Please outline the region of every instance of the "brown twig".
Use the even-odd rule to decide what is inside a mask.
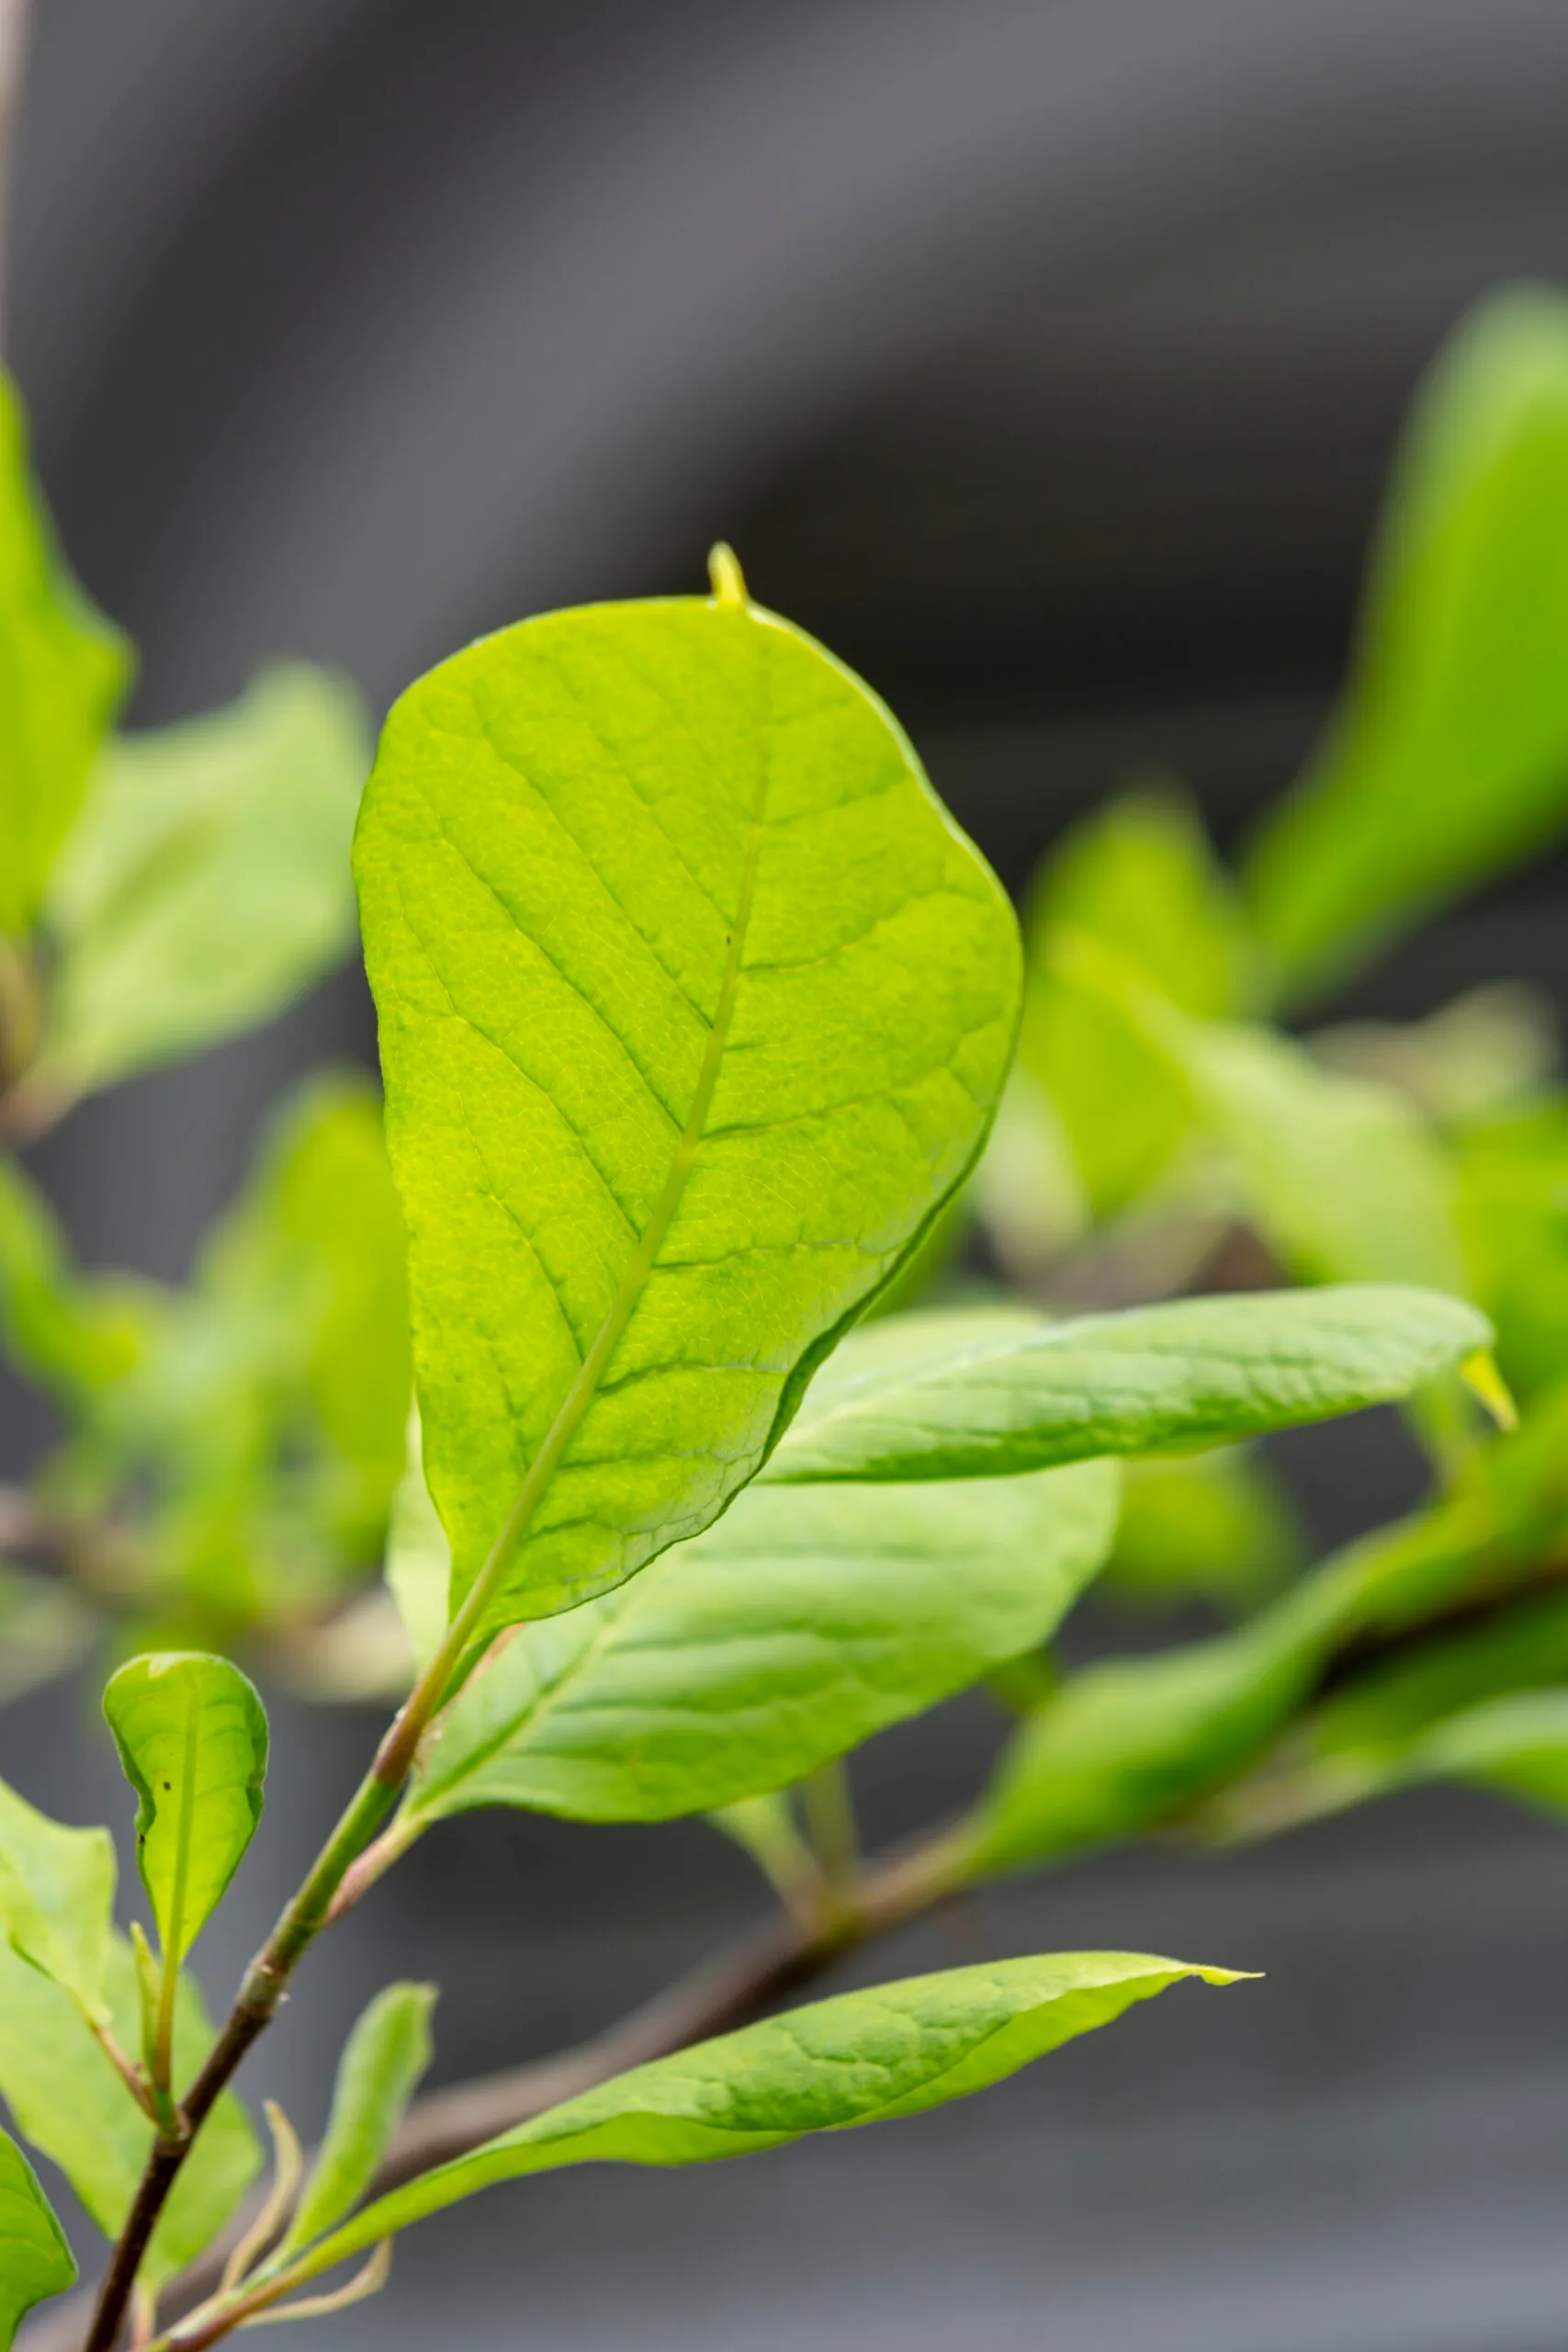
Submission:
[[[15,134],[28,31],[29,0],[0,0],[0,298],[4,295],[8,276],[9,199]]]

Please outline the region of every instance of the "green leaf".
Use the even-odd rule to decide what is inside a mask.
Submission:
[[[1516,1110],[1472,1122],[1458,1138],[1459,1193],[1458,1216],[1474,1289],[1496,1326],[1499,1363],[1509,1385],[1528,1402],[1568,1371],[1568,1095],[1558,1091]]]
[[[812,1368],[918,1241],[976,1158],[1010,1057],[1020,989],[1017,926],[995,879],[936,801],[906,740],[874,696],[818,646],[775,617],[730,598],[592,607],[549,616],[486,639],[412,687],[391,712],[360,821],[355,855],[368,968],[378,1007],[391,1156],[409,1224],[417,1379],[430,1488],[454,1546],[453,1601],[462,1603],[490,1561],[473,1634],[572,1605],[626,1579],[670,1543],[700,1531],[752,1475],[787,1422]]]
[[[706,1810],[791,1783],[890,1724],[920,1712],[1049,1636],[1106,1555],[1114,1529],[1118,1483],[1112,1464],[1094,1463],[1032,1476],[949,1485],[750,1488],[705,1534],[668,1551],[635,1581],[572,1612],[517,1630],[472,1676],[440,1719],[421,1762],[401,1826],[412,1833],[448,1813],[497,1802],[592,1819],[651,1819]]]
[[[139,1865],[158,1928],[165,1966],[181,1962],[226,1889],[260,1818],[267,1754],[267,1719],[250,1681],[229,1660],[199,1654],[163,1653],[134,1657],[110,1678],[103,1706],[125,1770],[139,1798],[137,1830]]]
[[[7,2135],[0,2132],[0,2352],[9,2352],[19,2320],[39,2302],[67,2290],[76,2279],[77,2267],[58,2221],[26,2158]]]
[[[1142,1604],[1168,1605],[1198,1596],[1243,1614],[1304,1563],[1304,1539],[1285,1490],[1260,1456],[1239,1446],[1179,1459],[1155,1459],[1129,1462],[1121,1519],[1104,1579],[1116,1595]]]
[[[48,912],[59,953],[35,1082],[72,1095],[187,1055],[268,1018],[349,954],[355,932],[349,852],[355,812],[370,755],[363,710],[355,689],[333,674],[295,664],[265,673],[232,707],[159,732],[122,739],[104,759],[51,893]]]
[[[1314,763],[1256,841],[1247,876],[1258,922],[1292,996],[1342,977],[1424,914],[1540,845],[1568,816],[1568,680],[1561,650],[1568,634],[1568,304],[1557,294],[1526,288],[1492,299],[1467,322],[1440,357],[1417,403],[1375,553],[1350,690]]]
[[[1454,1778],[1483,1785],[1559,1815],[1568,1812],[1568,1690],[1532,1690],[1468,1709],[1437,1724],[1403,1759],[1403,1778]]]
[[[108,1951],[117,1870],[113,1842],[107,1828],[70,1828],[39,1813],[5,1782],[0,1781],[0,1928],[17,1952],[71,1993],[85,2015],[101,2019],[107,2016],[103,1987]]]
[[[797,1419],[766,1467],[762,1483],[992,1476],[1103,1454],[1171,1452],[1218,1443],[1395,1399],[1487,1344],[1488,1326],[1475,1309],[1439,1294],[1389,1284],[1348,1284],[1299,1293],[1263,1293],[1194,1299],[1053,1324],[1015,1307],[893,1319],[853,1336],[817,1379]]]
[[[1195,808],[1179,791],[1141,790],[1113,802],[1074,829],[1044,865],[1034,888],[1025,928],[1030,957],[1020,1062],[1049,1096],[1064,1125],[1087,1194],[1100,1216],[1111,1214],[1142,1191],[1169,1159],[1190,1123],[1190,1096],[1180,1076],[1112,1001],[1081,984],[1057,949],[1066,939],[1089,938],[1130,963],[1143,980],[1190,1013],[1213,1018],[1241,1011],[1251,996],[1251,950],[1230,884],[1214,859]]]
[[[1321,1069],[1295,1044],[1260,1030],[1212,1025],[1187,1029],[1184,1058],[1207,1100],[1214,1126],[1237,1156],[1247,1210],[1262,1235],[1287,1268],[1305,1281],[1385,1281],[1416,1283],[1463,1294],[1468,1275],[1456,1222],[1454,1171],[1438,1141],[1410,1104],[1383,1086]]]
[[[1315,1653],[1291,1627],[1269,1617],[1219,1639],[1163,1655],[1094,1667],[1067,1682],[1028,1720],[1010,1746],[972,1823],[967,1871],[976,1877],[1021,1868],[1056,1855],[1145,1833],[1180,1813],[1260,1753],[1309,1686]]]
[[[147,1344],[147,1312],[136,1285],[112,1278],[82,1277],[72,1267],[67,1242],[48,1203],[16,1161],[0,1157],[0,1338],[12,1363],[77,1408],[122,1379],[138,1363]]]
[[[0,1706],[69,1672],[91,1648],[99,1630],[99,1618],[78,1596],[53,1578],[19,1573],[0,1562]]]
[[[439,1649],[449,1619],[450,1549],[423,1476],[418,1411],[410,1416],[405,1471],[393,1500],[386,1564],[386,1579],[406,1634],[416,1668],[422,1672]]]
[[[429,2021],[437,1989],[430,1984],[398,1983],[378,1993],[356,2021],[340,2061],[327,2132],[278,2252],[284,2255],[321,2235],[352,2209],[370,2185],[415,2087],[429,2066],[432,2051]]]
[[[11,379],[0,372],[0,933],[20,936],[30,928],[57,855],[81,805],[92,762],[127,684],[131,662],[124,637],[92,609],[68,575],[57,554],[39,498],[28,474],[26,425]]]
[[[587,2161],[617,2161],[668,2167],[776,2147],[810,2132],[842,2129],[911,2115],[982,2089],[1186,1976],[1222,1985],[1237,1981],[1234,1973],[1141,1955],[1082,1953],[1003,1961],[890,1984],[807,2007],[623,2075],[378,2199],[308,2257],[306,2277],[494,2182]]]
[[[70,1996],[5,1946],[0,1946],[0,2088],[18,2132],[60,2168],[105,2236],[118,2236],[152,2144],[153,2129],[87,2030]],[[148,2274],[154,2283],[182,2268],[222,2229],[260,2165],[261,2153],[242,2106],[226,2093],[209,2117],[182,2170],[153,2239]],[[128,1940],[117,1934],[111,1940],[106,1983],[111,2024],[121,2047],[134,2048],[140,2037],[141,2015],[135,1962]],[[176,2079],[182,2086],[191,2080],[212,2045],[213,2034],[195,1984],[182,1977],[175,2021]]]

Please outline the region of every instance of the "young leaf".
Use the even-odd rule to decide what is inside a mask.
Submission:
[[[1055,1323],[1010,1306],[893,1319],[853,1336],[817,1378],[797,1419],[762,1473],[762,1484],[993,1476],[1101,1454],[1160,1453],[1219,1443],[1396,1399],[1488,1343],[1485,1318],[1454,1297],[1391,1284],[1345,1284],[1314,1290],[1201,1298]]]
[[[370,756],[363,711],[353,687],[329,673],[299,664],[265,673],[233,707],[160,732],[121,739],[102,763],[51,892],[48,912],[58,952],[46,1027],[33,1077],[39,1086],[73,1095],[184,1056],[269,1017],[349,953],[355,929],[349,853],[355,812]]]
[[[651,1819],[705,1810],[791,1783],[887,1724],[915,1714],[1048,1638],[1105,1555],[1114,1529],[1118,1483],[1112,1464],[1094,1463],[1032,1476],[948,1485],[750,1488],[712,1530],[664,1554],[635,1581],[570,1613],[519,1629],[477,1670],[440,1719],[421,1764],[402,1826],[412,1831],[458,1809],[502,1802],[587,1819]]]
[[[1558,1815],[1568,1813],[1568,1689],[1527,1690],[1467,1709],[1435,1725],[1403,1758],[1401,1778],[1454,1778],[1476,1783],[1540,1806]]]
[[[449,1619],[451,1552],[423,1476],[418,1411],[410,1416],[405,1470],[394,1498],[390,1520],[385,1573],[417,1670],[423,1671],[438,1651]]]
[[[1520,1108],[1472,1122],[1457,1138],[1459,1182],[1458,1216],[1474,1290],[1496,1325],[1498,1355],[1504,1377],[1528,1401],[1544,1391],[1568,1369],[1568,1223],[1562,1212],[1568,1194],[1568,1096],[1554,1091]]]
[[[1517,289],[1485,303],[1442,354],[1418,402],[1373,561],[1351,690],[1312,767],[1255,842],[1248,875],[1257,919],[1293,996],[1345,975],[1416,919],[1543,842],[1568,816],[1568,691],[1562,658],[1568,608],[1568,302],[1547,290]]]
[[[1025,928],[1031,956],[1020,1062],[1048,1094],[1064,1124],[1086,1192],[1100,1215],[1111,1214],[1145,1187],[1169,1158],[1190,1122],[1189,1090],[1163,1056],[1102,996],[1079,985],[1055,955],[1056,944],[1066,934],[1089,937],[1130,962],[1145,980],[1177,1006],[1198,1016],[1218,1017],[1242,1011],[1251,993],[1250,954],[1239,909],[1190,805],[1179,792],[1143,790],[1127,795],[1076,827],[1045,865],[1036,883]]]
[[[7,650],[0,690],[0,933],[18,936],[29,931],[56,857],[80,806],[93,760],[127,683],[130,665],[128,642],[93,610],[62,567],[28,469],[27,435],[20,404],[10,379],[0,373],[0,639]]]
[[[0,1781],[0,1929],[16,1951],[71,1993],[85,2015],[101,2020],[107,2017],[104,1989],[117,1871],[112,1838],[105,1828],[70,1828],[40,1814],[6,1783]]]
[[[1213,1125],[1236,1154],[1248,1213],[1282,1263],[1306,1282],[1398,1280],[1463,1294],[1468,1273],[1456,1224],[1454,1171],[1440,1144],[1412,1106],[1386,1087],[1320,1068],[1294,1043],[1259,1029],[1186,1024],[1182,1057],[1207,1102]]]
[[[437,1990],[433,1984],[399,1983],[378,1993],[355,2023],[340,2061],[327,2132],[278,2252],[280,2256],[322,2234],[352,2209],[368,2188],[413,2091],[429,2065],[432,2052],[429,2022]]]
[[[146,1312],[136,1287],[128,1280],[81,1275],[71,1266],[68,1244],[48,1203],[17,1163],[0,1156],[0,1335],[10,1361],[76,1410],[123,1378],[135,1366],[146,1344]]]
[[[78,2269],[60,2225],[29,2165],[13,2141],[0,2131],[0,2352],[9,2352],[19,2320],[37,2303],[71,2287]]]
[[[104,1709],[126,1773],[138,1795],[138,1865],[153,1908],[166,1969],[181,1962],[231,1881],[261,1815],[267,1750],[267,1719],[249,1679],[227,1660],[200,1654],[164,1653],[135,1657],[112,1676],[104,1694]]]
[[[111,2239],[121,2229],[152,2144],[152,2128],[87,2030],[70,1996],[7,1948],[0,1945],[0,2088],[18,2132],[62,2169],[96,2225]],[[243,2108],[227,2093],[213,2111],[186,2162],[152,2243],[149,2275],[153,2283],[181,2268],[208,2245],[228,2220],[260,2164],[260,2151]],[[122,2048],[134,2048],[141,2030],[135,1962],[127,1939],[114,1936],[105,1982],[112,2028]],[[195,1984],[182,1977],[175,2020],[174,2046],[177,2084],[187,2084],[210,2049],[213,2036]]]
[[[808,2006],[623,2075],[379,2199],[314,2250],[297,2276],[306,2278],[494,2182],[585,2162],[614,2161],[664,2166],[704,2162],[777,2146],[812,2132],[843,2129],[914,2114],[980,2090],[1187,1976],[1222,1986],[1238,1980],[1233,1972],[1123,1953],[1080,1953],[1002,1961],[883,1985]]]
[[[569,610],[487,638],[409,689],[391,713],[360,819],[355,854],[368,967],[379,1013],[389,1143],[408,1223],[425,1473],[452,1546],[455,1606],[486,1576],[473,1635],[585,1600],[709,1522],[768,1453],[815,1364],[903,1259],[974,1162],[1007,1071],[1018,1011],[1017,926],[995,879],[936,801],[906,740],[874,695],[789,625],[729,596]]]

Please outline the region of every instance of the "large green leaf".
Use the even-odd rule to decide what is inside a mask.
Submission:
[[[1351,688],[1315,760],[1292,795],[1263,826],[1248,874],[1258,922],[1292,994],[1341,975],[1428,910],[1536,847],[1568,817],[1568,301],[1532,288],[1493,299],[1461,331],[1425,387],[1403,455],[1373,565]]]
[[[1168,1159],[1190,1119],[1188,1091],[1180,1077],[1114,1002],[1081,984],[1058,949],[1065,939],[1087,937],[1128,961],[1146,982],[1187,1012],[1210,1018],[1243,1010],[1251,993],[1250,953],[1234,896],[1189,801],[1174,791],[1139,790],[1110,804],[1074,829],[1044,865],[1034,887],[1025,927],[1030,956],[1020,1061],[1050,1097],[1060,1117],[1089,1199],[1100,1215],[1112,1213],[1141,1190]]]
[[[285,2253],[323,2233],[355,2204],[368,2188],[416,2086],[429,2065],[432,2051],[429,2021],[435,1996],[434,1985],[400,1982],[380,1992],[357,2019],[339,2064],[327,2132],[281,2245]]]
[[[1237,1981],[1234,1973],[1143,1955],[1083,1953],[1002,1961],[883,1985],[813,2005],[625,2074],[375,2201],[308,2258],[308,2276],[496,2181],[585,2162],[615,2161],[665,2166],[709,2161],[776,2146],[811,2132],[845,2129],[917,2113],[980,2090],[1186,1976],[1222,1985]]]
[[[7,1948],[0,1945],[0,2089],[18,2132],[62,2169],[96,2225],[111,2239],[121,2228],[152,2143],[152,2128],[85,2027],[70,1996]],[[227,2093],[209,2116],[180,2175],[153,2240],[150,2271],[154,2281],[185,2267],[222,2228],[260,2165],[260,2151],[243,2108]],[[118,1934],[111,1941],[106,1982],[110,2020],[122,2048],[134,2048],[139,2034],[141,2006],[135,1962],[129,1942]],[[175,2083],[187,2085],[211,2047],[213,2034],[193,1982],[182,1977],[175,2020]]]
[[[474,1634],[563,1608],[609,1588],[711,1521],[767,1455],[817,1361],[900,1262],[974,1161],[1000,1090],[1016,1025],[1021,956],[1015,923],[995,879],[939,806],[906,740],[872,694],[807,637],[742,602],[718,599],[594,607],[546,616],[479,642],[408,690],[390,716],[360,820],[355,856],[368,968],[378,1005],[391,1154],[410,1230],[416,1365],[429,1484],[454,1547],[453,1599],[462,1602],[490,1562]]]
[[[77,2267],[58,2221],[27,2160],[7,2135],[0,2132],[0,2352],[9,2352],[19,2319],[35,2304],[69,2288],[77,2277]]]
[[[98,745],[124,690],[130,666],[127,641],[88,605],[57,558],[46,517],[28,474],[26,429],[18,399],[9,378],[0,373],[0,933],[21,934],[29,929],[58,853],[76,816]]]
[[[125,1771],[138,1795],[138,1861],[152,1907],[166,1966],[178,1965],[220,1898],[244,1852],[261,1815],[267,1751],[267,1724],[260,1700],[247,1679],[228,1660],[200,1654],[162,1653],[139,1656],[118,1669],[105,1690],[104,1707]]]
[[[1371,1080],[1321,1069],[1295,1044],[1258,1028],[1186,1025],[1182,1056],[1207,1102],[1213,1124],[1236,1155],[1247,1212],[1283,1264],[1307,1281],[1392,1281],[1418,1283],[1461,1294],[1468,1288],[1468,1272],[1457,1226],[1454,1171],[1436,1136],[1404,1099]]]
[[[572,1612],[517,1630],[478,1670],[438,1723],[408,1802],[405,1828],[473,1805],[503,1803],[596,1820],[657,1818],[708,1809],[790,1783],[890,1724],[919,1712],[1048,1638],[1105,1555],[1113,1534],[1118,1484],[1112,1464],[1093,1463],[1031,1476],[947,1485],[750,1487],[713,1529],[666,1553],[636,1580]]]
[[[70,1992],[86,2015],[101,2018],[117,1871],[113,1842],[106,1828],[70,1828],[39,1813],[6,1783],[0,1781],[0,1929],[19,1954]]]
[[[997,1307],[892,1319],[853,1336],[815,1381],[799,1416],[762,1473],[763,1483],[992,1476],[1097,1455],[1170,1452],[1218,1443],[1399,1398],[1488,1343],[1490,1326],[1473,1307],[1437,1293],[1391,1284],[1345,1284],[1311,1291],[1207,1297],[1051,1324],[1021,1308]]]
[[[355,937],[349,842],[369,752],[363,710],[354,689],[335,676],[299,664],[266,673],[233,707],[160,732],[122,739],[103,761],[51,890],[47,911],[59,950],[35,1080],[72,1095],[190,1053],[266,1018],[347,955]]]

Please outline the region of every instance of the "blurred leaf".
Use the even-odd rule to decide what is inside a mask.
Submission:
[[[750,1488],[705,1534],[666,1552],[633,1582],[574,1611],[519,1629],[481,1664],[439,1720],[400,1820],[411,1832],[457,1810],[501,1802],[588,1819],[652,1819],[706,1810],[791,1783],[890,1724],[918,1713],[1049,1636],[1103,1559],[1113,1533],[1118,1487],[1111,1464],[1097,1463],[1027,1476],[951,1485]]]
[[[17,1163],[0,1156],[0,1338],[12,1363],[73,1406],[113,1385],[135,1366],[147,1343],[147,1309],[141,1291],[131,1282],[112,1277],[82,1277],[72,1267],[67,1243],[47,1202]]]
[[[406,1468],[395,1496],[389,1535],[386,1578],[406,1632],[416,1669],[422,1672],[438,1652],[449,1619],[450,1549],[423,1476],[418,1413],[411,1415]]]
[[[90,606],[63,568],[28,469],[26,424],[11,379],[0,372],[0,643],[5,650],[0,664],[0,934],[21,935],[30,928],[56,858],[81,805],[92,763],[125,688],[131,665],[128,641]]]
[[[1099,1216],[1113,1213],[1144,1189],[1169,1159],[1190,1123],[1190,1100],[1180,1074],[1112,1001],[1082,981],[1057,949],[1066,940],[1087,938],[1129,962],[1144,981],[1185,1012],[1208,1018],[1235,1013],[1250,999],[1250,951],[1238,908],[1190,800],[1179,791],[1143,790],[1118,799],[1075,828],[1041,870],[1026,924],[1030,963],[1020,1060],[1050,1098],[1063,1124],[1085,1189]]]
[[[1340,1284],[1312,1292],[1258,1293],[1178,1302],[1051,1324],[1021,1308],[990,1307],[893,1319],[852,1335],[814,1382],[799,1414],[763,1472],[761,1483],[990,1476],[1108,1453],[1165,1453],[1218,1443],[1399,1398],[1487,1342],[1487,1328],[1474,1308],[1437,1293],[1382,1284]]]
[[[1190,1457],[1129,1462],[1121,1519],[1104,1581],[1121,1597],[1163,1607],[1194,1597],[1212,1600],[1236,1613],[1246,1613],[1304,1563],[1304,1538],[1285,1490],[1258,1454],[1236,1446]]]
[[[1568,1811],[1568,1690],[1531,1690],[1459,1713],[1438,1724],[1403,1759],[1404,1778],[1461,1778],[1561,1814]]]
[[[9,2352],[19,2320],[39,2302],[69,2288],[77,2277],[77,2267],[60,2225],[30,2166],[9,2136],[0,2132],[0,2352]]]
[[[713,1519],[763,1460],[817,1361],[919,1241],[976,1158],[1010,1057],[1020,981],[1016,925],[995,880],[936,802],[902,733],[852,675],[797,630],[727,595],[556,613],[483,639],[408,690],[389,718],[357,833],[356,867],[388,1091],[389,1136],[408,1223],[425,1473],[452,1546],[455,1606],[490,1564],[477,1636],[605,1591]]]
[[[1090,1215],[1064,1126],[1050,1098],[1020,1064],[1011,1072],[969,1195],[1010,1277],[1022,1287],[1037,1285],[1085,1229]]]
[[[0,1706],[67,1673],[87,1653],[98,1631],[98,1621],[92,1610],[58,1581],[21,1574],[0,1563]]]
[[[36,1082],[72,1095],[186,1055],[266,1019],[349,954],[355,932],[349,852],[355,812],[370,756],[363,708],[352,686],[327,673],[297,664],[267,672],[229,709],[161,731],[121,739],[103,760],[50,897],[48,913],[59,949]]]
[[[0,1944],[0,2087],[18,2132],[59,2166],[106,2237],[118,2237],[150,2151],[153,2130],[85,2026],[69,1995]],[[185,2267],[222,2229],[260,2165],[260,2151],[243,2110],[230,2092],[215,2107],[183,2168],[156,2232],[144,2276],[153,2284]],[[113,2030],[122,2047],[134,2048],[141,2038],[141,2008],[134,1960],[128,1941],[116,1934],[111,1940],[106,1984]],[[207,2055],[214,2038],[197,1988],[182,1977],[174,2030],[177,2081],[187,2084]]]
[[[181,1962],[230,1883],[260,1819],[267,1757],[267,1725],[263,1705],[249,1680],[227,1660],[208,1655],[163,1653],[138,1657],[118,1669],[104,1690],[104,1709],[127,1776],[138,1796],[138,1861],[159,1931],[165,1969]]]
[[[17,1953],[71,1994],[85,2015],[103,2020],[107,2015],[103,1993],[118,1871],[112,1840],[107,1828],[73,1828],[48,1818],[0,1780],[0,1931]]]
[[[1509,1386],[1527,1400],[1568,1372],[1568,1095],[1559,1094],[1470,1124],[1458,1138],[1458,1216],[1476,1296],[1484,1303],[1496,1326],[1498,1361]]]
[[[1295,1044],[1262,1030],[1214,1025],[1183,1032],[1181,1054],[1206,1100],[1214,1125],[1237,1157],[1248,1213],[1280,1260],[1304,1282],[1384,1281],[1420,1283],[1462,1295],[1468,1286],[1456,1222],[1453,1171],[1438,1140],[1401,1097],[1371,1082],[1323,1070]]]
[[[1444,1125],[1476,1117],[1517,1101],[1548,1080],[1558,1064],[1556,1021],[1550,1001],[1520,982],[1498,982],[1472,989],[1424,1020],[1407,1023],[1358,1021],[1316,1030],[1309,1040],[1314,1057],[1326,1068],[1400,1091],[1428,1117]]]
[[[1258,922],[1292,997],[1341,978],[1426,913],[1540,846],[1568,815],[1568,302],[1546,289],[1520,288],[1493,299],[1473,314],[1441,355],[1417,401],[1374,556],[1351,687],[1308,774],[1259,832],[1247,876]]]
[[[431,2060],[430,2018],[437,1989],[429,1984],[398,1983],[378,1993],[357,2019],[339,2063],[328,2129],[278,2251],[281,2256],[312,2241],[340,2220],[364,2195],[378,2169],[391,2137]]]
[[[798,2009],[618,2076],[377,2200],[314,2252],[306,2277],[496,2181],[583,2162],[619,2161],[663,2166],[702,2162],[777,2146],[810,2132],[844,2129],[923,2111],[987,2086],[1186,1976],[1222,1985],[1238,1981],[1232,1972],[1122,1953],[1082,1953],[1001,1961],[848,1994]]]

